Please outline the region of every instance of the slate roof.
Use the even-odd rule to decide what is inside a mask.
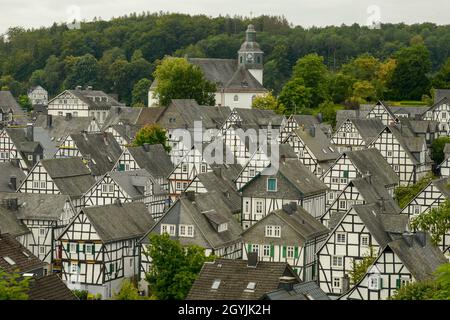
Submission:
[[[62,194],[71,196],[72,197],[80,197],[95,183],[95,179],[91,174],[90,170],[86,167],[81,158],[77,157],[71,158],[49,159],[40,160],[42,165]]]
[[[376,176],[382,184],[386,187],[395,185],[399,183],[399,178],[395,172],[392,168],[386,161],[381,154],[376,148],[369,148],[369,149],[353,151],[347,151],[343,153],[351,160],[360,173],[365,174],[369,173],[373,176]]]
[[[366,110],[361,109],[359,110],[337,110],[336,117],[336,127],[338,128],[342,123],[348,119],[365,119],[373,106],[370,106],[370,109]]]
[[[260,234],[257,232],[252,232],[256,225],[264,225],[271,215],[280,219],[285,226],[289,226],[294,232],[296,236],[289,238],[285,232],[282,236],[283,242],[290,243],[303,243],[321,236],[326,235],[331,231],[300,206],[296,205],[294,208],[292,213],[290,213],[284,209],[277,210],[270,213],[242,233],[243,237],[245,237],[245,242],[256,243],[262,243],[266,240],[264,234]],[[292,207],[292,204],[287,205]]]
[[[364,205],[355,205],[349,210],[354,210],[370,233],[381,247],[383,247],[393,239],[391,235],[394,234],[402,234],[407,230],[408,222],[408,216],[395,213],[382,213],[380,207],[376,204],[368,204]]]
[[[89,134],[85,133],[73,134],[70,136],[84,159],[90,158],[91,159],[88,163],[89,168],[94,176],[101,176],[112,170],[122,153],[121,147],[111,133],[91,133]]]
[[[0,201],[0,234],[7,233],[14,237],[21,236],[30,233],[30,230],[18,219],[17,215],[18,211],[13,208],[9,207],[5,201]]]
[[[275,291],[265,294],[264,297],[265,300],[330,300],[330,299],[323,290],[319,287],[315,281],[309,281],[298,283],[293,285],[293,290],[288,290],[284,288],[281,288]]]
[[[70,197],[63,195],[42,194],[22,193],[0,193],[0,201],[3,201],[7,199],[18,199],[18,209],[14,212],[16,217],[19,219],[54,220],[59,220],[66,204],[66,203],[70,202]]]
[[[53,301],[64,300],[79,300],[72,292],[64,283],[57,274],[52,274],[40,278],[34,279],[30,282],[30,288],[28,294],[28,300],[49,300]]]
[[[237,126],[243,128],[252,128],[256,129],[261,128],[266,128],[270,124],[274,128],[279,127],[285,122],[285,117],[281,115],[276,114],[273,110],[249,109],[245,108],[234,108],[234,112],[239,116],[241,120]]]
[[[431,183],[449,200],[450,200],[450,178],[443,178],[435,180],[434,179]]]
[[[42,147],[38,141],[30,140],[27,134],[27,128],[5,128],[6,133],[7,133],[14,145],[15,145],[19,152],[24,153],[37,153]],[[27,157],[22,157],[27,167],[31,169],[32,165]]]
[[[448,262],[443,254],[438,247],[433,245],[431,241],[431,237],[426,232],[425,237],[425,245],[419,240],[418,233],[413,234],[405,234],[401,237],[390,242],[385,249],[390,248],[399,258],[407,269],[417,281],[420,281],[431,278],[434,272],[439,266]]]
[[[7,113],[11,110],[12,110],[14,123],[19,125],[26,124],[28,120],[24,111],[18,103],[13,96],[10,91],[0,91],[0,110],[1,112],[3,109],[3,113]]]
[[[149,180],[155,183],[153,177],[144,169],[140,170],[119,172],[113,171],[107,174],[132,198],[135,199],[140,199],[145,196],[144,192],[144,188],[146,184]],[[169,193],[156,184],[153,191],[156,195],[161,195]]]
[[[87,216],[103,243],[109,243],[124,240],[141,238],[155,223],[144,204],[140,202],[133,202],[120,205],[115,204],[103,206],[83,208],[81,211]]]
[[[382,132],[385,127],[381,121],[380,119],[375,118],[373,119],[351,119],[352,122],[357,129],[362,138],[365,142],[367,145],[371,142]]]
[[[56,153],[58,150],[57,145],[55,139],[52,140],[52,138],[49,134],[49,131],[43,128],[39,127],[34,127],[34,140],[40,143],[44,150],[43,149],[44,154],[44,158],[53,158]]]
[[[39,115],[36,120],[35,127],[40,127],[47,131],[50,137],[54,139],[55,142],[60,142],[61,139],[64,138],[70,134],[83,132],[83,130],[87,132],[91,123],[96,118],[86,117],[71,117],[69,120],[67,117],[59,116],[52,116],[52,123],[51,128],[47,126],[47,115]]]
[[[0,163],[0,192],[12,192],[16,191],[11,188],[10,184],[10,180],[11,176],[15,176],[17,180],[16,187],[19,187],[21,183],[25,180],[26,176],[24,172],[19,167],[15,165],[11,162],[7,162],[3,163]]]
[[[418,137],[413,134],[410,130],[401,124],[398,125],[388,126],[388,128],[398,141],[401,146],[405,149],[405,151],[409,156],[412,162],[416,164],[420,163],[419,155],[417,153],[421,152],[423,148],[426,143],[425,137],[422,136]],[[425,162],[430,162],[429,157]]]
[[[296,282],[301,282],[287,263],[259,261],[256,267],[247,267],[247,261],[241,260],[217,259],[214,263],[208,262],[204,264],[187,297],[187,300],[254,300],[261,299],[265,293],[272,292],[279,288],[280,281],[280,277],[285,276],[295,277]],[[251,292],[246,292],[245,290],[250,282],[256,283],[255,290]],[[211,287],[216,280],[220,280],[220,284],[217,290],[213,290]]]
[[[311,128],[300,128],[294,131],[303,142],[306,146],[313,154],[316,159],[320,162],[335,161],[341,154],[336,150],[334,146],[329,139],[321,129],[316,126],[314,128],[314,136],[312,136],[310,132]]]
[[[440,101],[445,98],[450,98],[450,89],[436,89],[435,92],[434,103],[438,103]]]
[[[245,67],[238,65],[238,61],[235,59],[222,59],[200,58],[189,58],[188,61],[192,64],[198,66],[202,71],[206,79],[216,84],[218,90],[224,90],[224,92],[265,92],[267,91],[254,77]]]
[[[404,114],[408,114],[408,117],[412,119],[421,118],[426,112],[430,107],[428,106],[409,106],[405,107],[397,106],[391,106],[389,107],[393,114],[397,115]],[[401,116],[400,119],[402,119]]]
[[[111,126],[120,124],[125,125],[134,125],[141,126],[148,124],[152,124],[156,123],[164,111],[165,107],[154,107],[150,108],[146,107],[142,108],[132,107],[134,108],[120,106],[122,107],[112,107],[107,117],[104,122],[103,128],[105,129]]]
[[[22,274],[27,273],[41,269],[44,267],[44,263],[35,256],[27,249],[18,242],[13,235],[6,233],[0,233],[0,268],[8,272],[14,272],[18,271]],[[12,265],[5,260],[5,257],[9,257],[16,264]]]
[[[76,89],[74,90],[68,90],[62,93],[67,92],[75,96],[82,101],[88,105],[89,110],[102,110],[109,109],[114,106],[123,106],[123,104],[119,102],[113,97],[109,95],[102,91],[96,90],[80,90]],[[99,101],[96,99],[91,99],[91,97],[99,97],[103,99],[106,98],[106,101]],[[53,100],[59,99],[60,94],[53,99],[49,101],[49,105]]]
[[[361,195],[364,200],[367,204],[380,202],[383,198],[383,204],[386,212],[399,213],[401,210],[397,203],[392,198],[387,190],[384,186],[379,180],[377,176],[371,176],[373,175],[366,176],[350,181],[349,184],[354,185]]]
[[[318,193],[324,192],[329,188],[318,178],[304,165],[297,159],[289,159],[289,158],[284,161],[280,161],[279,171],[291,184],[305,196],[312,195]]]
[[[173,165],[171,161],[169,156],[165,150],[163,146],[158,144],[159,145],[149,145],[149,152],[145,151],[144,147],[129,147],[127,148],[130,153],[140,168],[146,170],[155,178],[168,177],[173,170]]]

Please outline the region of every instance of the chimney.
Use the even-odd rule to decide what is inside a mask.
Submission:
[[[102,133],[103,137],[103,140],[105,145],[108,146],[109,145],[107,137],[107,133],[105,132]]]
[[[314,125],[310,126],[310,128],[309,133],[311,137],[315,137],[315,131],[316,129]]]
[[[345,293],[349,291],[350,289],[350,280],[348,274],[345,274],[342,280],[343,280],[342,283],[342,293]]]
[[[94,88],[91,86],[86,86],[86,90],[91,90]]]
[[[18,198],[11,198],[13,199],[8,199],[7,201],[7,205],[8,209],[15,211],[19,210],[18,209]]]
[[[82,131],[83,138],[84,138],[86,142],[88,140],[87,133],[86,131]]]
[[[115,205],[121,207],[123,206],[121,201],[120,198],[117,198],[115,201]]]
[[[247,261],[247,267],[249,267],[256,268],[258,263],[258,253],[256,252],[249,252],[247,255],[248,260]]]
[[[279,278],[279,284],[278,289],[283,289],[287,291],[293,291],[294,287],[294,284],[298,283],[295,277],[283,276]]]
[[[146,143],[144,145],[143,143],[143,148],[145,152],[149,152],[150,150],[150,144]]]
[[[82,86],[77,86],[76,85],[75,90],[82,90]]]
[[[17,177],[12,175],[11,177],[10,175],[10,184],[11,190],[12,188],[15,192],[17,189]]]
[[[131,129],[130,125],[125,125],[125,134],[127,138],[131,138]]]
[[[286,160],[286,155],[284,154],[283,153],[280,157],[280,162],[284,164]]]
[[[422,231],[417,231],[415,235],[416,235],[416,238],[422,247],[425,247],[426,245],[426,241],[427,235],[426,237],[426,232]]]
[[[292,202],[288,204],[284,204],[283,207],[282,207],[285,212],[290,215],[295,214],[297,211],[297,204],[296,202]]]
[[[385,211],[385,200],[382,196],[379,200],[379,205],[381,209],[381,213],[384,213]]]
[[[52,115],[47,115],[47,128],[51,128],[52,126],[52,122],[53,118],[52,120]]]
[[[319,123],[322,123],[323,121],[323,114],[322,113],[318,113],[316,117]]]
[[[185,194],[185,196],[189,201],[194,202],[196,197],[195,196],[195,192],[193,191],[186,191]]]
[[[15,167],[18,168],[20,168],[20,160],[18,159],[10,159],[11,164]]]
[[[412,247],[413,246],[414,238],[414,234],[413,234],[406,232],[404,233],[403,234],[403,238],[406,242],[409,247]]]
[[[72,119],[72,114],[71,113],[67,113],[65,117],[65,120],[68,121]]]
[[[33,124],[29,123],[30,124],[27,124],[26,132],[26,136],[28,141],[34,141],[34,129]]]

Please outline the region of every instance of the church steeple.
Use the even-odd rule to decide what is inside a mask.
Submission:
[[[262,84],[263,57],[264,53],[256,41],[256,31],[254,25],[250,24],[247,29],[246,34],[246,41],[242,45],[238,53],[238,62],[240,66],[243,66],[250,71],[261,84]]]

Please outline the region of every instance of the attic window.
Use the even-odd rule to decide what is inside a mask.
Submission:
[[[222,280],[215,280],[212,285],[211,288],[213,290],[217,290],[219,288],[221,281]]]
[[[246,289],[243,291],[248,292],[254,292],[254,291],[256,287],[256,282],[249,282],[247,285]]]
[[[15,261],[10,258],[11,257],[6,256],[2,258],[9,264],[12,265],[16,265]]]
[[[218,232],[220,233],[228,230],[228,223],[223,223],[219,225],[218,228]]]
[[[322,149],[323,153],[327,154],[327,150],[324,148]]]

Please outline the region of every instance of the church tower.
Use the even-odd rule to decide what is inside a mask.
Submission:
[[[264,53],[260,48],[258,43],[256,41],[256,34],[255,27],[251,24],[247,27],[246,36],[246,41],[242,45],[238,53],[238,58],[239,66],[243,66],[259,81],[262,86],[263,83],[263,57]]]

